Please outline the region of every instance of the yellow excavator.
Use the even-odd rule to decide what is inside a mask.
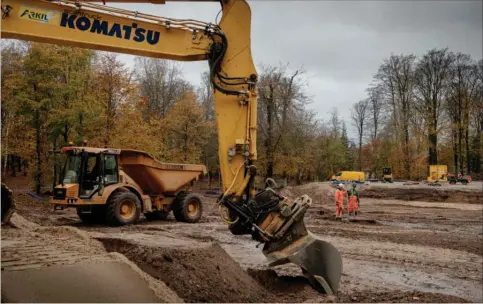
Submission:
[[[313,287],[318,290],[329,294],[338,291],[342,269],[342,260],[339,251],[331,244],[318,239],[305,228],[304,216],[313,201],[306,194],[293,200],[282,196],[269,187],[256,192],[254,182],[257,170],[253,163],[257,158],[257,83],[258,77],[251,54],[251,10],[246,0],[219,0],[222,10],[222,17],[218,25],[189,19],[170,19],[106,6],[105,1],[33,0],[4,0],[1,5],[2,15],[1,33],[2,37],[144,56],[182,61],[208,61],[218,128],[219,158],[224,191],[218,200],[220,215],[234,235],[248,234],[257,242],[264,245],[262,251],[271,266],[293,263],[298,265]],[[143,1],[115,0],[121,2],[163,4],[164,0]]]

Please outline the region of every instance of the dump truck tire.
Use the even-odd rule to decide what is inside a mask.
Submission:
[[[91,212],[84,212],[83,213],[82,208],[77,208],[77,214],[81,221],[87,224],[99,224],[104,222],[105,220],[106,214],[106,210],[105,206],[96,206],[96,205],[91,207]]]
[[[144,214],[147,220],[149,221],[162,220],[166,220],[169,215],[169,212],[161,211],[153,211],[155,212],[146,213]]]
[[[184,192],[179,193],[175,200],[173,204],[173,213],[177,221],[180,222],[195,223],[199,221],[202,215],[202,211],[203,211],[201,198],[197,194],[183,191]]]
[[[1,223],[8,223],[10,219],[15,210],[15,205],[12,192],[6,185],[2,183],[1,186]]]
[[[132,224],[136,222],[139,219],[141,211],[141,205],[140,201],[136,195],[131,192],[123,191],[114,193],[109,199],[107,204],[106,213],[106,219],[108,224],[114,226],[120,226]]]

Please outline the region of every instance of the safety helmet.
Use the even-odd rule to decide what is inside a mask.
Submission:
[[[342,183],[341,182],[338,186],[339,188],[343,188],[344,187]]]

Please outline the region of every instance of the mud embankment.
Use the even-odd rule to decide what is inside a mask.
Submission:
[[[108,238],[99,238],[108,252],[118,252],[124,255],[149,275],[164,282],[187,302],[273,302],[277,300],[263,288],[249,275],[217,244],[210,244],[201,248],[185,249],[143,246],[138,244],[133,244],[125,240]]]
[[[466,203],[475,204],[483,204],[483,191],[470,191],[429,188],[392,188],[370,187],[361,189],[360,192],[361,197],[381,199],[391,199],[411,201],[442,202]]]

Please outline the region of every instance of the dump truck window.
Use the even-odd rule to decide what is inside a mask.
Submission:
[[[114,155],[105,155],[104,161],[104,171],[106,184],[117,183],[118,181],[118,172],[116,158]]]
[[[89,197],[97,190],[99,181],[100,167],[100,163],[99,165],[100,158],[98,154],[89,154],[87,159],[85,159],[83,166],[84,170],[82,180],[80,184],[80,191],[79,193],[80,197]]]
[[[80,173],[81,161],[81,157],[78,155],[69,155],[67,158],[65,166],[65,173],[63,181],[64,184],[71,184],[78,183],[78,181]]]

